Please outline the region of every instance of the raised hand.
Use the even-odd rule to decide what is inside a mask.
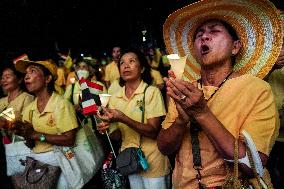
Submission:
[[[101,120],[109,122],[121,122],[121,121],[125,115],[121,111],[114,109],[103,108],[103,112],[102,114],[98,114],[98,116]]]
[[[188,116],[195,117],[199,115],[201,113],[208,111],[209,109],[204,98],[204,95],[202,91],[198,89],[197,85],[195,85],[189,82],[177,79],[170,77],[170,78],[166,80],[167,92],[167,93],[183,110]],[[178,109],[179,113],[183,114],[182,113],[182,112]]]

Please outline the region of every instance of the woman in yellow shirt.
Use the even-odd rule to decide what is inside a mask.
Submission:
[[[53,151],[53,145],[62,146],[73,146],[74,144],[78,125],[77,122],[74,109],[71,103],[58,94],[54,92],[54,82],[57,76],[57,69],[54,63],[49,61],[20,61],[16,63],[16,69],[21,72],[26,73],[24,80],[28,91],[34,94],[37,98],[28,106],[27,106],[23,112],[23,121],[28,123],[20,129],[19,127],[23,124],[15,125],[15,130],[28,141],[34,141],[35,143],[33,148],[34,158],[45,163],[58,166],[57,160]],[[57,188],[69,188],[64,175],[61,173],[57,184]]]
[[[121,88],[112,95],[109,104],[109,109],[105,109],[104,115],[100,117],[107,122],[99,123],[98,128],[102,133],[108,128],[112,131],[111,136],[112,138],[118,137],[122,139],[121,151],[130,147],[139,147],[140,145],[150,166],[148,170],[137,174],[130,175],[128,176],[130,183],[132,189],[167,189],[167,176],[170,170],[168,158],[160,153],[157,147],[156,138],[161,126],[162,119],[165,114],[165,110],[163,100],[159,89],[153,86],[148,87],[145,92],[145,119],[143,124],[141,120],[142,115],[141,106],[145,88],[153,82],[150,73],[150,68],[145,57],[140,52],[134,51],[126,51],[119,60],[119,67],[121,76],[120,81]],[[115,124],[109,125],[114,122]]]
[[[25,88],[23,79],[24,75],[21,73],[15,70],[14,66],[12,66],[4,68],[1,77],[1,85],[3,89],[3,90],[7,92],[7,96],[0,99],[0,112],[1,112],[8,108],[13,108],[13,110],[15,114],[15,120],[21,120],[21,115],[24,108],[31,103],[34,99],[34,97],[26,92],[24,92]],[[5,156],[1,156],[0,167],[2,167],[1,172],[0,181],[3,177],[3,182],[1,180],[0,182],[3,183],[3,187],[9,187],[4,185],[9,183],[6,174],[6,163],[4,157]],[[6,125],[6,120],[2,118],[0,118],[0,127],[5,127]],[[1,146],[0,153],[4,155],[4,148],[1,143]],[[4,130],[3,129],[1,133],[7,135],[8,133]],[[1,142],[2,144],[2,139]]]

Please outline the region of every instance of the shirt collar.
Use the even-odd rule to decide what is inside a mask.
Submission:
[[[56,107],[56,102],[55,97],[56,99],[56,94],[53,92],[44,109],[42,113],[40,114],[43,114],[47,112],[53,112],[55,107]],[[31,110],[35,110],[33,111],[37,110],[38,112],[37,105],[38,98],[37,97],[32,105]]]
[[[142,80],[139,85],[137,89],[135,91],[130,98],[130,99],[137,94],[141,94],[144,93],[145,88],[147,87],[147,83],[146,83]],[[126,99],[128,99],[125,94],[125,86],[124,86],[120,89],[122,90],[118,93],[118,97]]]

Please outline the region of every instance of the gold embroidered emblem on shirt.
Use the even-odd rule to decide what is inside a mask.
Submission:
[[[53,127],[55,126],[55,118],[51,115],[48,119],[47,124],[48,126]]]

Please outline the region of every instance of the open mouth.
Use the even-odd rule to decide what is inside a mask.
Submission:
[[[25,85],[28,86],[30,85],[30,82],[25,82]]]
[[[206,45],[202,45],[201,48],[201,54],[204,55],[208,53],[209,53],[209,47]]]
[[[132,72],[129,71],[123,71],[123,74],[128,74]]]

